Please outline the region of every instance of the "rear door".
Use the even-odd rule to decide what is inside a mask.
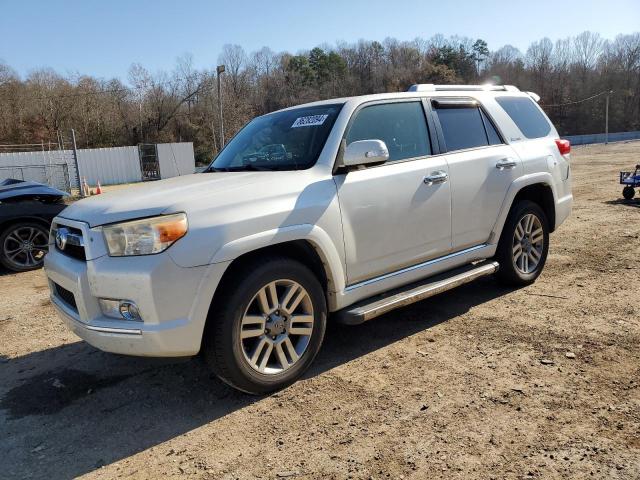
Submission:
[[[510,146],[505,144],[493,121],[476,100],[460,98],[440,98],[431,100],[440,144],[449,167],[452,202],[452,240],[453,250],[457,251],[487,242],[511,183],[522,174],[522,165],[520,159]]]
[[[389,160],[384,164],[337,174],[334,178],[336,182],[342,217],[346,255],[348,283],[352,284],[428,260],[448,253],[451,248],[451,202],[448,166],[445,157],[434,155],[422,100],[368,103],[355,112],[345,133],[346,144],[359,140],[377,139],[385,142],[389,151]]]

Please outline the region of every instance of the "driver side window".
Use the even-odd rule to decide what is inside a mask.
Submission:
[[[424,111],[420,101],[412,102],[397,102],[367,106],[358,111],[346,135],[347,146],[354,141],[375,139],[384,141],[389,151],[389,162],[431,155],[431,148]]]

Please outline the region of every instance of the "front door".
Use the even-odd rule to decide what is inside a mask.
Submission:
[[[447,254],[451,249],[451,196],[448,165],[445,158],[432,156],[431,144],[423,107],[420,101],[369,104],[357,111],[345,135],[347,145],[356,140],[377,139],[385,141],[389,152],[389,159],[385,164],[348,172],[335,177],[342,216],[346,257],[348,283],[352,284]]]

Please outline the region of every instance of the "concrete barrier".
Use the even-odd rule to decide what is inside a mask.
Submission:
[[[604,132],[599,134],[573,135],[562,136],[562,138],[569,140],[572,145],[580,145],[601,143],[605,143],[605,136]],[[640,131],[633,131],[629,132],[608,133],[608,142],[614,142],[640,139]]]

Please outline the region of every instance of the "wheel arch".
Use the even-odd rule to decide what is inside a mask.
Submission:
[[[6,230],[10,226],[22,223],[37,223],[49,230],[52,223],[40,217],[34,216],[25,216],[23,217],[13,217],[2,220],[0,220],[0,234]]]
[[[510,187],[505,198],[504,202],[489,239],[489,244],[497,243],[499,239],[507,217],[513,206],[520,200],[529,200],[539,205],[545,213],[548,219],[549,227],[549,231],[554,232],[556,225],[556,207],[557,197],[552,178],[550,174],[546,173],[540,173],[522,177],[513,182]]]
[[[322,272],[318,267],[318,273],[326,282],[326,292],[328,297],[335,297],[335,292],[342,291],[345,287],[346,277],[344,269],[344,254],[342,245],[336,245],[328,233],[318,225],[300,224],[258,233],[240,238],[227,243],[214,254],[210,263],[229,261],[233,264],[252,255],[263,255],[268,253],[279,252],[291,255],[297,255],[300,261],[311,259],[315,265],[322,264]],[[287,252],[288,246],[293,247],[291,252]]]
[[[224,292],[227,282],[231,281],[237,272],[260,259],[271,257],[286,257],[297,261],[309,267],[319,281],[325,293],[328,309],[330,309],[335,295],[333,288],[335,288],[335,272],[331,271],[323,252],[314,242],[307,239],[295,239],[261,247],[247,251],[232,260],[226,268],[219,281],[211,298],[204,324],[204,334],[201,343],[206,341],[206,331],[210,324],[211,312],[216,304],[224,301]]]
[[[539,205],[545,213],[547,217],[549,225],[549,231],[552,232],[555,230],[555,218],[556,214],[555,209],[555,203],[552,189],[548,184],[540,183],[536,183],[524,187],[517,193],[512,202],[513,205],[522,200],[529,200]]]
[[[309,267],[321,284],[326,294],[331,290],[333,281],[329,269],[318,250],[311,241],[302,239],[298,239],[265,246],[252,250],[248,251],[233,259],[225,271],[221,279],[220,286],[237,270],[252,264],[257,260],[268,257],[286,257],[297,261]],[[216,291],[220,290],[219,286]]]

